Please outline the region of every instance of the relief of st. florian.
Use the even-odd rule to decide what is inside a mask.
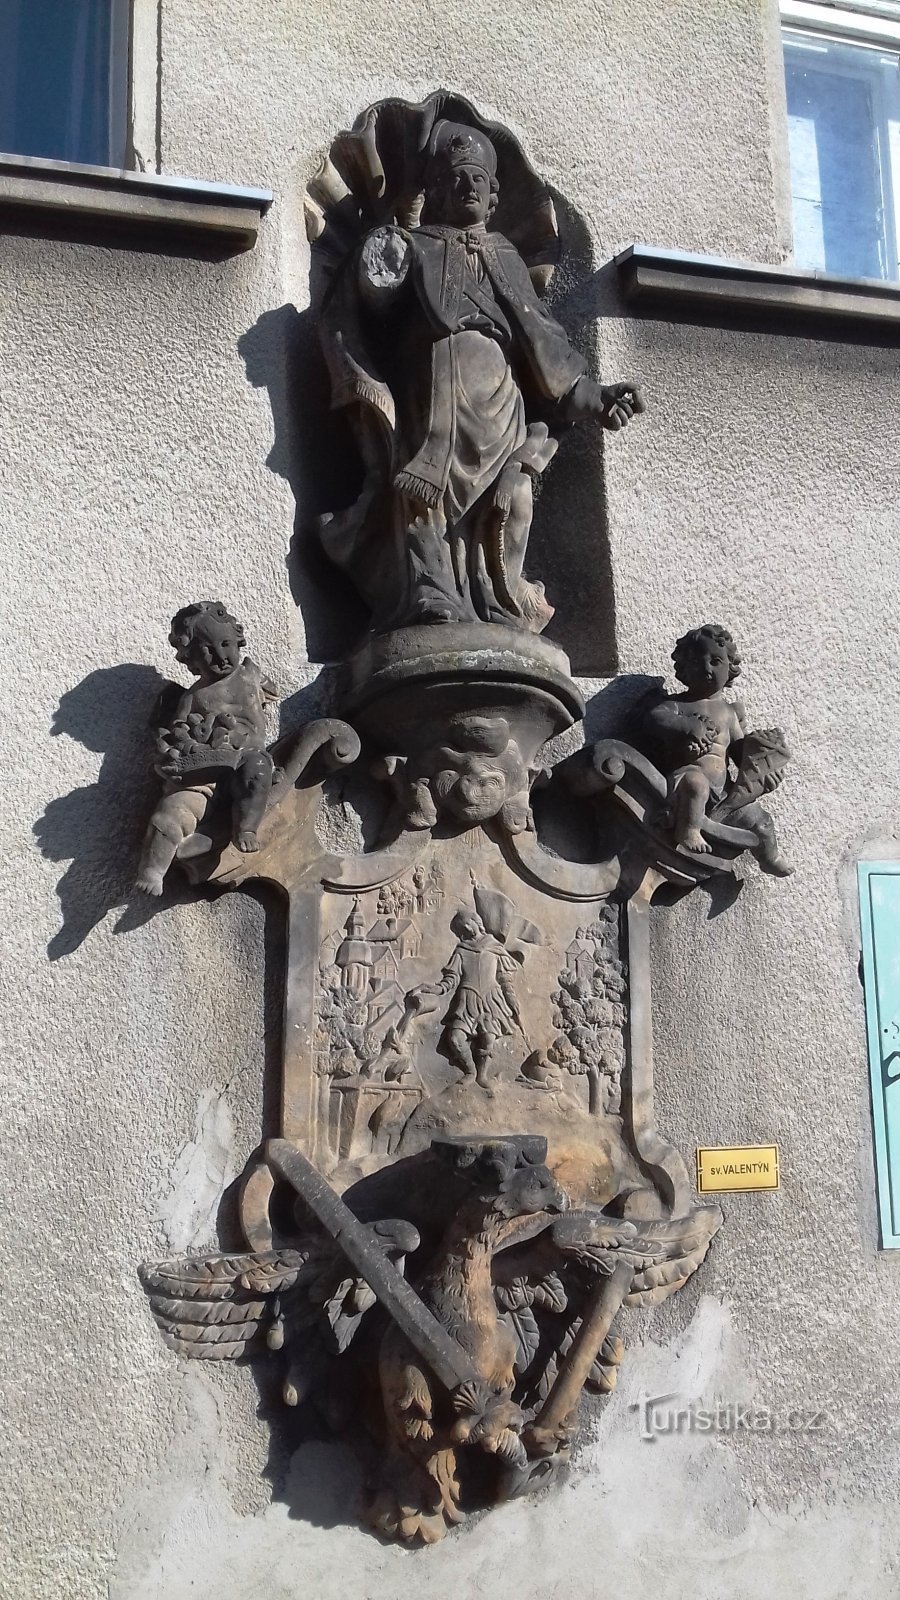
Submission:
[[[666,883],[688,891],[751,851],[767,872],[789,873],[761,799],[780,782],[787,755],[779,730],[753,731],[729,688],[741,669],[736,642],[719,623],[691,627],[672,653],[682,691],[650,697],[625,741],[605,738],[548,767],[542,748],[584,714],[564,652],[541,636],[554,608],[525,570],[535,485],[573,425],[589,418],[618,431],[644,410],[633,383],[598,384],[543,300],[559,250],[552,200],[511,134],[460,99],[437,93],[421,105],[383,101],[337,138],[308,195],[308,227],[323,293],[318,316],[334,406],[346,412],[358,453],[359,493],[318,522],[322,547],[367,603],[370,630],[344,664],[336,718],[316,721],[268,747],[265,712],[276,691],[245,651],[242,626],[218,601],[181,607],[170,640],[195,683],[172,693],[157,736],[161,793],[146,835],[139,885],[157,895],[172,864],[222,887],[260,877],[286,894],[287,975],[279,1134],[248,1157],[240,1202],[246,1251],[143,1266],[141,1275],[163,1337],[179,1354],[217,1360],[256,1355],[280,1364],[284,1402],[316,1409],[323,1428],[373,1431],[380,1459],[367,1516],[382,1535],[432,1543],[471,1509],[547,1484],[569,1458],[583,1388],[611,1392],[624,1349],[613,1328],[621,1306],[650,1305],[678,1290],[702,1262],[722,1215],[693,1196],[684,1161],[653,1123],[648,919],[653,892]],[[381,820],[371,845],[339,851],[320,819],[333,782],[350,783]]]

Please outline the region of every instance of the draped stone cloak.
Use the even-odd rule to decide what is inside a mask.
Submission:
[[[325,317],[324,340],[335,407],[354,406],[369,471],[358,502],[324,526],[321,536],[328,555],[347,570],[372,604],[376,629],[412,621],[423,605],[444,605],[453,619],[497,619],[509,605],[487,569],[475,527],[502,506],[501,474],[510,461],[528,450],[526,399],[545,410],[563,402],[585,369],[584,360],[535,293],[526,265],[510,240],[481,226],[463,228],[435,225],[400,234],[408,249],[403,270],[387,295],[379,288],[366,305],[357,270],[348,272]]]

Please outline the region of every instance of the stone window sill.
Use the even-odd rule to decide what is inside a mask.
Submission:
[[[770,329],[788,331],[787,318],[840,327],[855,324],[858,332],[889,326],[900,334],[900,282],[848,278],[795,268],[748,263],[632,244],[614,258],[626,302],[638,305],[684,311],[708,321],[751,315],[768,321]]]
[[[12,155],[0,155],[0,231],[57,235],[152,250],[179,249],[185,253],[222,257],[253,249],[262,217],[274,200],[270,191]]]

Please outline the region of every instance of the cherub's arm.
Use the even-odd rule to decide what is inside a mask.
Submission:
[[[278,699],[278,690],[272,679],[265,674],[256,662],[248,656],[228,680],[234,691],[235,697],[249,705],[257,696],[267,705]]]
[[[665,697],[647,713],[646,720],[649,732],[662,742],[663,748],[671,751],[674,745],[680,759],[696,759],[710,748],[717,736],[717,730],[707,715],[697,709],[692,703],[679,701],[674,697]]]
[[[646,720],[655,732],[663,734],[681,734],[685,732],[687,715],[682,703],[670,696],[665,696],[646,713]]]
[[[736,767],[740,767],[743,751],[744,739],[748,731],[746,711],[742,701],[734,701],[731,707],[732,712],[731,725],[729,732],[729,739],[728,758]]]

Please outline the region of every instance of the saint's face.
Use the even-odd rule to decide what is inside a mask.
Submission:
[[[443,180],[442,207],[443,217],[446,222],[462,227],[474,225],[486,221],[489,212],[491,196],[490,180],[485,170],[475,164],[465,164],[452,167]]]

